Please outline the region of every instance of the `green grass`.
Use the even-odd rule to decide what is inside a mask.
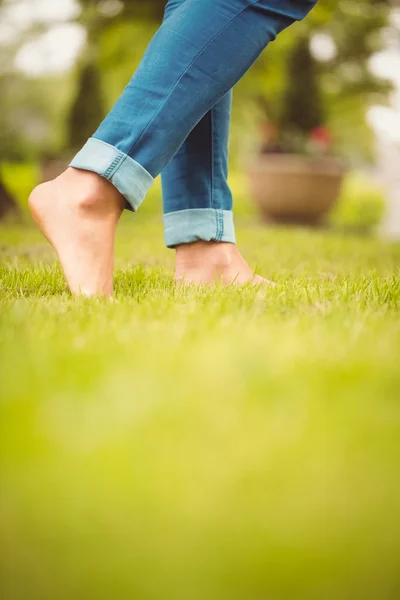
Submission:
[[[0,230],[0,299],[1,472],[0,517],[1,587],[3,600],[170,600],[397,600],[400,596],[400,318],[400,247],[372,238],[344,237],[329,231],[269,230],[246,218],[240,222],[238,235],[242,251],[259,272],[276,279],[277,289],[176,289],[172,280],[173,254],[163,249],[161,223],[155,217],[127,217],[120,227],[117,246],[116,296],[115,301],[72,299],[50,250],[33,228],[14,227]]]

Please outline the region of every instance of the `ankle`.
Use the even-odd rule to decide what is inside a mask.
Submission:
[[[234,244],[222,242],[213,242],[200,241],[192,243],[180,245],[176,247],[176,262],[178,266],[183,268],[187,267],[194,268],[208,266],[228,267],[232,262],[234,255],[237,250]]]
[[[76,169],[70,167],[60,176],[54,181],[59,187],[68,190],[68,196],[70,200],[81,213],[91,213],[116,214],[120,215],[125,205],[125,199],[115,187],[107,180],[94,172]]]

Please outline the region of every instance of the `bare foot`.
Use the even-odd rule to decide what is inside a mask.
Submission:
[[[217,242],[199,242],[181,245],[176,248],[176,281],[188,285],[193,283],[204,284],[219,282],[228,285],[232,284],[243,285],[250,283],[254,285],[276,285],[271,282],[255,274],[250,268],[234,244]]]
[[[58,178],[50,182],[39,185],[32,193],[29,199],[29,206],[33,217],[40,230],[56,251],[69,286],[73,294],[86,296],[113,295],[114,242],[116,227],[126,202],[119,192],[105,179],[91,172],[69,168]]]

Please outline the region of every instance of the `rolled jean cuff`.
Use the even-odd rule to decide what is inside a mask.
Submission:
[[[212,241],[236,243],[235,231],[232,211],[208,208],[206,209],[189,209],[168,213],[164,215],[164,220],[165,242],[168,247],[172,248],[180,244],[191,243],[198,241]]]
[[[150,173],[142,166],[130,157],[113,146],[96,138],[90,138],[83,148],[75,157],[70,164],[70,166],[78,169],[92,171],[103,177],[113,184],[125,198],[130,205],[126,208],[136,211],[145,197],[154,180]]]

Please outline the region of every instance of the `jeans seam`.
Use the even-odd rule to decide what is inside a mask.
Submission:
[[[213,111],[211,108],[210,113],[210,158],[210,204],[211,208],[214,208],[214,128],[213,115]]]
[[[216,241],[221,241],[224,231],[224,215],[223,210],[219,209],[217,210],[216,211]]]
[[[127,152],[128,156],[131,153],[156,118],[182,79],[203,53],[212,43],[216,38],[220,35],[245,12],[254,5],[260,2],[262,0],[255,0],[246,6],[236,15],[209,40],[196,55],[180,76],[169,93],[144,129]]]
[[[119,167],[122,162],[121,159],[125,158],[124,157],[123,152],[122,154],[119,150],[118,153],[105,171],[104,176],[107,180],[110,180],[113,176],[116,171]]]

